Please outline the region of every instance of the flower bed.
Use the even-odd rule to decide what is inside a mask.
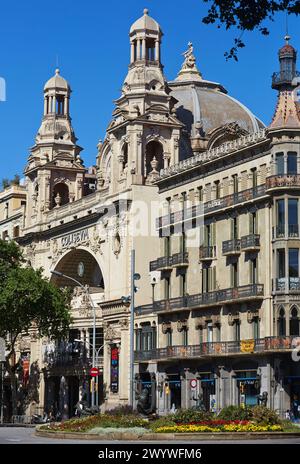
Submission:
[[[181,433],[222,432],[274,432],[281,431],[284,429],[279,425],[258,425],[249,422],[248,424],[236,424],[214,425],[194,425],[190,424],[169,426],[163,426],[156,429],[156,433]]]

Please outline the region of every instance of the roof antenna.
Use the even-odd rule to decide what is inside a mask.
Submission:
[[[286,42],[286,44],[289,44],[289,41],[291,38],[289,34],[288,27],[288,11],[286,11],[286,34],[284,38],[284,39]]]

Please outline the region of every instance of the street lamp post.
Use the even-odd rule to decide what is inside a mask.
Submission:
[[[93,340],[92,344],[93,348],[92,353],[92,367],[95,367],[95,363],[96,343],[96,312],[93,300],[92,300],[91,296],[86,287],[77,280],[76,279],[58,271],[52,270],[51,273],[56,276],[58,277],[67,279],[72,281],[82,288],[89,300],[93,311]],[[95,406],[95,392],[94,377],[92,380],[92,406]]]
[[[107,343],[107,342],[102,345],[96,350],[95,351],[95,366],[92,367],[98,367],[99,353],[104,347]],[[99,406],[98,397],[98,384],[99,384],[98,380],[98,376],[97,375],[96,380],[97,387],[96,390],[97,392],[96,397],[96,401],[95,405],[98,406]],[[81,340],[82,339],[74,339],[75,342],[82,343],[86,343],[91,346],[90,342]],[[93,350],[93,347],[92,348]]]
[[[133,407],[134,399],[134,320],[135,298],[135,293],[137,290],[135,286],[135,281],[140,279],[141,275],[135,272],[135,251],[134,248],[131,252],[131,292],[129,296],[123,296],[122,299],[126,303],[130,301],[130,374],[129,385],[130,389],[129,402],[130,406]]]

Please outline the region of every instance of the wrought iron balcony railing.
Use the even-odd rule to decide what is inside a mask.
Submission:
[[[225,208],[229,207],[257,198],[264,196],[266,192],[266,188],[265,183],[256,187],[244,190],[240,192],[228,195],[219,199],[214,200],[204,203],[204,211],[199,205],[195,205],[191,207],[172,213],[157,218],[156,222],[156,226],[159,230],[159,228],[165,227],[193,219],[204,213],[205,215]]]
[[[158,270],[172,269],[172,256],[163,256],[165,257],[161,257],[156,260],[150,262],[150,272]]]
[[[172,254],[174,255],[170,256],[161,257],[154,261],[150,262],[150,271],[163,270],[170,269],[173,267],[178,267],[185,266],[189,265],[188,252],[179,252],[181,253]]]
[[[298,238],[299,236],[299,228],[298,224],[288,224],[288,234],[289,238]]]
[[[236,301],[240,301],[244,300],[262,298],[264,293],[264,288],[263,284],[251,284],[247,285],[241,286],[235,288],[231,288],[193,295],[188,295],[180,297],[155,301],[150,304],[141,306],[136,308],[136,314],[148,314],[154,312],[163,312],[183,310],[187,310],[199,307],[204,307],[212,305],[219,305],[228,302],[234,303]]]
[[[300,344],[299,339],[293,336],[284,336],[280,337],[268,337],[255,339],[235,341],[205,342],[199,345],[177,346],[169,346],[162,348],[158,348],[147,351],[135,351],[135,361],[143,362],[144,361],[156,360],[192,358],[218,356],[238,354],[245,355],[255,353],[260,353],[272,351],[288,351],[293,349]]]
[[[284,70],[286,71],[281,71],[273,73],[272,78],[272,87],[276,89],[278,85],[285,84],[290,84],[293,80],[295,77],[299,77],[300,75],[299,71],[288,70]]]
[[[201,246],[199,249],[199,259],[202,260],[210,260],[216,257],[216,246]]]
[[[239,239],[233,239],[229,240],[222,242],[222,251],[223,255],[233,255],[240,254],[241,250],[241,240]]]
[[[188,252],[182,252],[172,255],[172,265],[175,267],[187,266],[189,262],[188,256]]]
[[[241,250],[244,251],[249,251],[256,250],[260,248],[260,235],[258,234],[252,234],[245,236],[241,237]]]
[[[278,278],[274,279],[273,286],[273,288],[274,292],[279,293],[300,293],[300,277],[281,277],[283,278]]]
[[[83,343],[72,341],[74,342],[66,342],[62,341],[54,344],[49,344],[44,347],[43,360],[44,363],[48,369],[57,368],[63,368],[68,369],[72,368],[77,369],[83,369],[88,370],[92,365],[92,359],[89,351]],[[98,367],[102,364],[103,360],[103,356],[98,356]]]
[[[271,176],[266,179],[266,191],[268,191],[280,188],[300,188],[300,174],[277,174]]]

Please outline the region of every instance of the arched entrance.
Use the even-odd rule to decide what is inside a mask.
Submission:
[[[85,250],[79,249],[75,249],[66,254],[59,262],[55,268],[55,270],[75,279],[79,281],[83,285],[88,285],[91,291],[97,292],[95,291],[104,292],[104,281],[100,266],[92,254]],[[71,281],[68,279],[56,275],[52,275],[51,282],[60,287],[77,287],[76,283]]]
[[[82,249],[73,249],[63,256],[56,266],[55,271],[63,275],[52,274],[51,281],[55,286],[74,288],[74,293],[71,305],[75,310],[87,307],[85,315],[74,318],[72,327],[70,327],[68,336],[62,340],[57,340],[44,347],[45,379],[45,410],[64,419],[74,416],[76,407],[79,400],[85,401],[89,406],[91,401],[90,392],[90,370],[92,366],[93,348],[93,315],[90,302],[86,298],[86,292],[76,282],[64,277],[64,275],[76,280],[83,286],[88,286],[88,290],[93,300],[98,299],[99,295],[104,292],[104,281],[102,272],[97,261],[89,251]],[[96,319],[95,346],[98,366],[102,366],[101,361],[103,354],[104,338],[102,322]],[[98,378],[98,404],[103,403],[103,371]]]

